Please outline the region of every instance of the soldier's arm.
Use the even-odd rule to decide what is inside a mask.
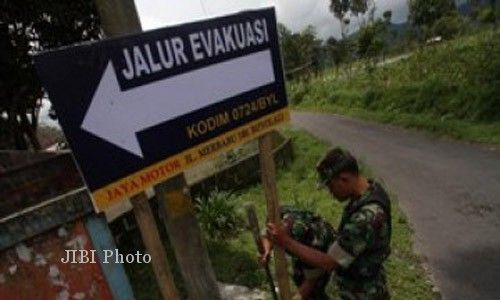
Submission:
[[[262,236],[261,239],[263,247],[264,252],[270,252],[268,251],[272,250],[272,241],[266,236]]]
[[[353,215],[350,219],[344,226],[338,238],[328,250],[328,255],[335,258],[339,265],[346,268],[355,260],[357,256],[364,252],[368,248],[372,246],[376,238],[376,229],[373,225],[376,216],[380,214],[384,215],[383,210],[375,204],[376,205],[369,205]]]
[[[334,269],[338,265],[334,259],[326,254],[320,251],[302,244],[289,236],[285,230],[278,225],[271,223],[270,222],[267,226],[268,231],[274,242],[278,246],[288,250],[290,252],[301,259],[305,263],[313,267],[322,269],[326,271],[330,271]]]
[[[298,290],[298,292],[300,295],[302,299],[308,299],[314,290],[316,281],[313,279],[307,279],[303,281]]]
[[[322,269],[326,271],[331,271],[339,267],[347,268],[353,262],[356,257],[364,251],[369,244],[373,242],[374,236],[374,229],[370,226],[374,215],[370,210],[364,210],[353,215],[348,223],[344,227],[338,239],[329,249],[326,254],[320,251],[302,244],[290,238],[280,227],[273,224],[268,224],[268,229],[276,245],[286,249],[298,257],[303,261],[311,266]]]
[[[262,265],[264,266],[268,263],[270,256],[272,248],[273,250],[273,245],[271,240],[267,235],[265,230],[263,231],[262,231],[260,236],[260,240],[262,247],[258,247],[259,254],[258,257],[258,262]]]

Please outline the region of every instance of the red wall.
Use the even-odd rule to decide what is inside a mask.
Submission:
[[[65,225],[65,229],[57,229],[43,233],[21,244],[0,253],[0,300],[14,300],[57,299],[63,300],[68,299],[112,299],[111,293],[99,266],[96,254],[96,264],[63,264],[60,259],[66,257],[65,249],[93,249],[91,240],[81,220]]]

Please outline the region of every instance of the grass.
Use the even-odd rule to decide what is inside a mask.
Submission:
[[[316,190],[316,175],[314,169],[316,162],[329,146],[303,131],[289,128],[284,133],[293,140],[295,156],[293,163],[278,172],[278,178],[277,182],[281,204],[290,204],[311,210],[323,216],[333,224],[338,224],[342,211],[342,206],[337,202],[333,201],[330,195],[324,190]],[[432,291],[432,287],[421,265],[418,257],[413,253],[411,239],[412,231],[404,215],[399,209],[393,196],[393,227],[392,254],[386,264],[391,292],[393,299],[430,299],[439,298]],[[243,285],[253,288],[267,289],[264,273],[256,262],[256,248],[251,234],[245,230],[232,238],[227,238],[223,240],[206,238],[209,254],[217,279],[222,282]],[[160,295],[156,287],[155,281],[150,265],[126,265],[137,299],[160,299]],[[255,204],[261,226],[263,226],[266,212],[265,200],[260,184],[238,192],[234,200],[239,208],[250,201]],[[172,262],[177,287],[181,290],[182,295],[186,295],[184,288],[180,279],[178,267]],[[162,225],[159,230],[164,239],[168,257],[172,260],[173,255]],[[368,167],[362,164],[362,171],[369,176],[373,176]],[[334,293],[335,289],[332,284],[327,291]]]
[[[330,70],[319,76],[308,81],[294,81],[288,83],[289,99],[295,109],[331,112],[408,127],[423,129],[437,134],[470,141],[500,145],[500,50],[500,32],[488,30],[467,36],[463,36],[454,40],[416,50],[409,58],[393,63],[377,67],[369,71],[358,65],[350,76],[334,70]]]

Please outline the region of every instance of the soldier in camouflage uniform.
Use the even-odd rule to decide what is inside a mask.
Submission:
[[[335,148],[327,153],[323,159],[318,163],[317,168],[322,184],[326,186],[334,197],[340,201],[349,201],[344,210],[338,230],[339,235],[335,242],[330,246],[326,254],[294,240],[277,224],[268,224],[268,234],[273,240],[274,244],[282,247],[308,264],[322,269],[326,271],[334,271],[334,278],[338,285],[341,298],[352,300],[385,300],[390,298],[386,282],[386,278],[383,263],[387,258],[390,252],[391,226],[391,211],[389,199],[383,188],[377,183],[360,176],[357,161],[350,153],[339,148]]]
[[[332,226],[322,218],[309,211],[296,208],[289,206],[282,206],[280,210],[281,215],[282,225],[293,239],[305,245],[326,253],[328,249],[334,242],[337,235]],[[291,257],[293,269],[293,280],[299,290],[300,297],[303,299],[320,300],[328,299],[325,293],[325,288],[329,280],[330,273],[320,268],[313,267],[307,264],[291,253],[287,252]],[[261,257],[261,263],[267,263],[268,258],[272,247],[272,243],[264,233],[262,241],[264,246],[264,252]]]

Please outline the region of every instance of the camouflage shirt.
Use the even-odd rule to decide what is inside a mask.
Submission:
[[[284,226],[288,226],[290,230],[290,236],[295,240],[303,244],[323,252],[326,252],[336,239],[336,233],[330,224],[320,217],[309,211],[296,208],[289,206],[283,206],[281,209],[281,218]],[[315,279],[327,273],[320,269],[309,266],[297,257],[288,253],[291,257],[295,273],[303,273],[303,277],[309,279]],[[300,274],[295,274],[295,277],[300,277]]]
[[[388,299],[388,292],[383,264],[390,252],[391,225],[389,200],[384,190],[377,184],[370,181],[370,188],[358,199],[351,201],[345,209],[339,229],[339,238],[328,250],[329,255],[335,258],[341,267],[337,269],[335,278],[341,294],[342,299]]]

